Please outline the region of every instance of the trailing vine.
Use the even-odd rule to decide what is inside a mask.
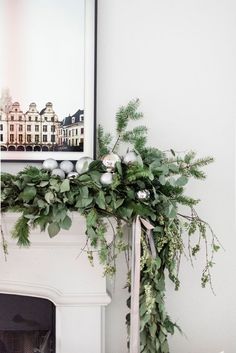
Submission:
[[[196,153],[178,154],[173,151],[163,152],[156,148],[146,147],[147,130],[144,125],[128,130],[130,120],[139,120],[143,115],[138,111],[139,101],[134,99],[125,107],[121,107],[116,114],[116,140],[109,134],[105,133],[103,127],[98,127],[98,158],[90,164],[88,170],[74,178],[61,180],[58,176],[52,176],[50,171],[33,167],[27,167],[16,175],[2,174],[1,184],[2,190],[1,212],[12,211],[22,213],[12,230],[12,236],[17,239],[19,246],[30,246],[30,230],[35,227],[40,227],[41,231],[47,230],[50,237],[56,236],[62,228],[68,230],[72,223],[70,212],[78,212],[86,218],[86,227],[87,241],[83,251],[87,252],[89,260],[92,264],[95,251],[103,265],[105,275],[115,274],[117,256],[121,253],[125,253],[128,265],[130,244],[122,232],[124,224],[130,226],[138,215],[154,225],[153,238],[157,255],[153,257],[150,250],[150,246],[143,227],[141,242],[141,278],[140,301],[140,351],[144,353],[169,353],[168,335],[173,333],[178,326],[170,319],[165,308],[165,276],[166,272],[177,290],[180,284],[179,272],[182,255],[187,253],[192,262],[203,245],[206,253],[206,261],[202,271],[201,284],[204,288],[208,282],[211,285],[211,270],[214,263],[214,256],[220,247],[218,240],[210,226],[198,216],[195,207],[199,201],[185,194],[185,188],[190,178],[203,179],[207,176],[201,169],[213,161],[211,157],[196,159]],[[120,143],[128,143],[140,159],[133,163],[116,162],[113,174],[112,183],[108,185],[101,184],[101,177],[107,170],[101,158],[112,151],[118,153]],[[111,241],[106,240],[107,228],[111,224],[113,231],[113,237]],[[6,254],[7,248],[4,236],[1,231],[2,244]],[[189,211],[184,215],[180,209],[182,205],[187,207]],[[140,191],[144,191],[147,197],[138,197]],[[130,288],[130,274],[128,268],[128,288]],[[128,313],[126,323],[129,327],[130,318]],[[111,223],[111,218],[117,221]],[[127,304],[130,305],[130,297]],[[185,245],[187,238],[187,249]]]

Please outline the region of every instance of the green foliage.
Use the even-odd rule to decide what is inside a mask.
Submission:
[[[97,131],[97,143],[98,157],[103,157],[101,156],[105,155],[109,153],[109,146],[112,140],[112,138],[111,134],[107,133],[104,133],[104,130],[102,126],[100,125],[99,124]]]
[[[120,107],[117,113],[116,114],[116,130],[118,135],[123,133],[125,132],[128,125],[128,122],[131,120],[138,120],[143,117],[143,114],[140,112],[138,112],[138,108],[140,103],[138,99],[134,100],[132,100],[125,106]]]
[[[192,263],[203,245],[206,256],[205,264],[202,273],[201,283],[204,288],[208,282],[212,288],[211,277],[211,270],[214,263],[214,256],[221,246],[209,225],[198,216],[193,207],[200,201],[185,195],[185,188],[190,178],[205,179],[205,174],[201,168],[212,162],[212,158],[196,159],[196,155],[193,151],[183,155],[171,150],[165,153],[156,148],[146,147],[146,127],[140,126],[128,130],[129,121],[141,119],[143,114],[138,112],[139,100],[133,100],[125,107],[121,107],[116,114],[116,143],[111,148],[112,136],[104,132],[102,127],[98,127],[98,139],[99,157],[110,152],[118,150],[119,143],[123,141],[132,145],[139,152],[144,165],[126,165],[122,162],[115,165],[113,183],[105,188],[100,182],[100,178],[105,169],[101,161],[97,160],[91,163],[88,171],[74,179],[61,180],[48,172],[34,167],[28,167],[16,175],[3,174],[1,183],[2,187],[2,212],[14,211],[22,214],[15,225],[12,233],[20,246],[29,246],[29,229],[39,226],[42,232],[47,230],[50,237],[54,237],[63,229],[68,230],[72,223],[70,212],[77,211],[86,217],[86,232],[88,240],[84,249],[92,265],[95,251],[104,267],[104,275],[113,275],[116,268],[116,260],[119,253],[124,252],[127,260],[129,255],[130,246],[123,234],[123,224],[130,226],[138,215],[154,225],[153,238],[157,254],[156,258],[152,257],[144,228],[142,231],[142,241],[140,307],[140,321],[141,353],[168,353],[168,335],[173,333],[178,326],[172,322],[166,312],[165,305],[165,274],[168,273],[170,279],[178,290],[180,284],[179,277],[179,270],[182,255],[188,253]],[[118,225],[110,224],[113,231],[113,238],[109,243],[106,238],[107,228],[112,216]],[[149,199],[138,199],[137,192],[141,190],[147,190],[150,194]],[[187,206],[189,211],[186,215],[179,211],[181,205]],[[127,326],[131,318],[127,314]],[[187,239],[187,252],[185,248],[185,239]],[[128,278],[128,288],[131,283]]]
[[[29,223],[28,219],[23,216],[21,216],[17,221],[13,230],[12,233],[13,238],[16,238],[17,240],[18,245],[23,246],[28,246],[30,245],[29,236]]]
[[[141,152],[144,147],[145,147],[147,139],[147,128],[144,126],[138,126],[140,127],[135,127],[133,130],[125,132],[122,137],[123,142],[127,142],[133,145],[135,150]]]

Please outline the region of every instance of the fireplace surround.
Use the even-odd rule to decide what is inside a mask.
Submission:
[[[6,262],[2,253],[0,260],[0,293],[48,299],[55,305],[55,353],[104,353],[105,323],[105,306],[111,301],[106,289],[106,280],[103,276],[103,270],[96,258],[92,267],[87,258],[86,252],[80,250],[85,246],[85,219],[77,214],[72,214],[72,228],[68,231],[63,231],[52,239],[45,233],[40,233],[39,229],[32,230],[30,238],[32,245],[28,248],[19,248],[10,235],[11,229],[17,218],[18,214],[7,213],[2,218],[2,229],[8,244],[8,253]]]

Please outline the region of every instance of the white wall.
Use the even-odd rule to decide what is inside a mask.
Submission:
[[[213,273],[216,296],[208,289],[203,290],[200,286],[200,274],[201,268],[197,265],[194,270],[185,262],[182,267],[182,287],[178,293],[174,292],[171,284],[168,284],[167,307],[172,317],[181,326],[187,337],[177,335],[171,339],[171,353],[218,353],[223,350],[227,353],[235,353],[236,345],[235,333],[236,321],[236,311],[235,300],[236,294],[234,252],[236,245],[234,224],[235,148],[234,144],[235,134],[234,122],[236,113],[236,71],[235,67],[236,51],[235,37],[236,33],[236,2],[232,0],[164,0],[99,0],[98,51],[98,120],[108,130],[112,131],[114,124],[114,115],[118,106],[135,97],[139,97],[142,102],[142,109],[145,114],[145,123],[149,128],[149,144],[164,149],[172,148],[180,151],[192,149],[198,151],[200,155],[214,155],[216,162],[207,168],[208,178],[206,182],[192,182],[188,192],[202,199],[199,214],[211,224],[222,241],[226,250],[218,255]],[[126,332],[124,322],[125,306],[124,273],[122,269],[118,272],[113,302],[107,311],[107,353],[126,353]],[[22,164],[12,165],[4,165],[3,169],[13,171],[22,168]],[[202,253],[202,263],[205,257]]]
[[[180,292],[174,292],[172,285],[168,285],[167,308],[172,317],[181,326],[187,337],[177,335],[171,341],[171,353],[218,353],[224,350],[227,353],[235,353],[236,347],[235,329],[236,325],[236,310],[235,299],[236,295],[234,251],[236,244],[234,228],[234,165],[235,161],[234,146],[235,133],[234,128],[234,120],[236,116],[236,71],[235,67],[236,53],[235,37],[236,33],[236,2],[228,0],[145,0],[99,0],[98,62],[98,111],[99,121],[111,132],[114,125],[114,114],[118,106],[125,103],[133,97],[140,97],[145,115],[145,123],[149,128],[149,144],[165,149],[171,148],[181,151],[191,149],[198,151],[200,155],[214,155],[215,163],[207,168],[208,178],[206,182],[193,182],[188,191],[203,200],[198,213],[211,224],[222,241],[226,250],[217,256],[213,274],[216,297],[207,289],[200,289],[200,269],[197,265],[194,271],[189,264],[183,264],[181,277],[182,285]],[[107,313],[108,347],[107,353],[125,353],[125,332],[123,315],[126,309],[121,305],[124,298],[120,272],[117,280],[114,300]]]

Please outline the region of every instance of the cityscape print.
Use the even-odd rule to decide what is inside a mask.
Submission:
[[[13,102],[8,89],[3,89],[0,99],[0,141],[1,151],[11,151],[32,152],[36,151],[45,152],[53,151],[72,152],[83,152],[84,148],[84,109],[78,109],[73,115],[69,115],[65,117],[58,117],[54,109],[53,103],[47,102],[44,107],[38,107],[36,103],[30,103],[27,111],[23,112],[19,102]]]

